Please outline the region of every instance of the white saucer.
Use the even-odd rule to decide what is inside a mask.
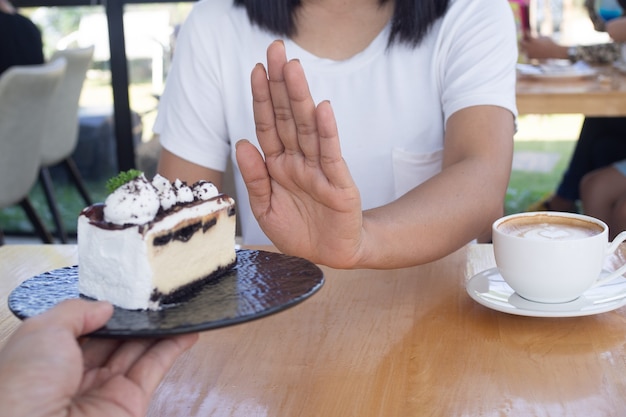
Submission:
[[[589,290],[577,299],[570,302],[552,304],[535,302],[524,299],[514,292],[501,276],[497,268],[492,268],[474,275],[467,283],[466,288],[468,293],[477,303],[492,309],[510,314],[537,317],[572,317],[592,315],[610,311],[626,305],[626,279],[621,277]]]

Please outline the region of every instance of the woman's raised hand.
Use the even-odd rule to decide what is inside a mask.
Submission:
[[[244,140],[237,143],[237,160],[249,193],[252,212],[266,234],[280,251],[334,267],[349,267],[359,261],[364,233],[360,194],[342,157],[336,122],[330,103],[325,101],[316,106],[312,98],[302,66],[298,60],[287,61],[284,45],[281,41],[275,41],[269,47],[267,53],[267,72],[262,64],[256,64],[251,76],[254,115],[257,135],[264,157],[252,144]]]

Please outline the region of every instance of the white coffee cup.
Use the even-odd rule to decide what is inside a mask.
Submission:
[[[495,258],[500,275],[517,294],[529,300],[544,303],[562,303],[574,300],[591,288],[619,277],[626,271],[626,263],[611,273],[603,273],[603,266],[608,256],[612,255],[626,238],[626,231],[619,234],[611,244],[608,240],[608,226],[603,222],[593,217],[571,213],[553,212],[529,212],[506,216],[494,222],[492,228],[492,235]]]

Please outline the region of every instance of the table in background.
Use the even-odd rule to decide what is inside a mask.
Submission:
[[[559,80],[531,79],[519,77],[517,81],[517,102],[519,114],[583,114],[587,116],[626,116],[626,75],[611,66],[598,67],[599,76],[590,78],[569,81]]]
[[[467,294],[463,285],[470,276],[494,265],[491,245],[471,245],[437,262],[419,267],[386,271],[365,270],[343,271],[323,268],[327,280],[323,288],[309,300],[283,312],[257,321],[203,333],[197,345],[179,359],[155,395],[148,416],[290,416],[362,416],[558,416],[622,416],[626,414],[626,308],[594,316],[574,318],[531,318],[495,312],[474,302]],[[77,250],[74,245],[12,245],[0,247],[0,290],[4,299],[0,308],[0,344],[19,323],[6,308],[6,297],[18,283],[40,272],[76,263]]]

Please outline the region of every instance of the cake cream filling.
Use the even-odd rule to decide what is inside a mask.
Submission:
[[[172,240],[166,245],[147,244],[147,255],[151,262],[153,270],[153,281],[154,289],[164,294],[169,294],[185,283],[176,277],[180,274],[189,277],[200,279],[219,269],[230,265],[235,259],[234,222],[235,216],[228,216],[224,210],[216,214],[217,222],[205,231],[201,229],[197,230],[188,241]],[[210,245],[208,240],[220,242],[220,244]],[[230,238],[231,242],[230,246],[224,243]]]

